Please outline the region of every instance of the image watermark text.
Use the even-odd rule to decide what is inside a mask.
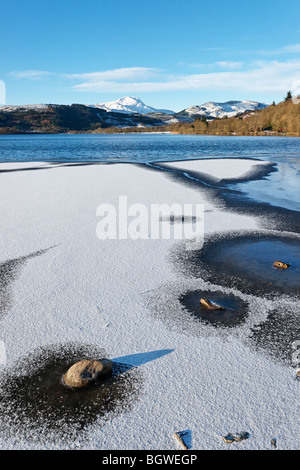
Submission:
[[[203,241],[204,227],[204,205],[187,203],[183,204],[174,203],[170,205],[166,203],[153,203],[149,205],[138,203],[128,204],[128,200],[127,196],[120,196],[117,204],[101,204],[97,207],[96,214],[99,219],[96,229],[97,236],[100,240],[111,239],[129,239],[136,240],[140,239],[144,240],[148,239],[155,240],[162,239],[167,240],[171,239],[178,240],[192,240],[197,243]]]

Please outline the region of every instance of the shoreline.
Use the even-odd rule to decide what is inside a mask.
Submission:
[[[275,133],[277,132],[246,133],[248,134],[240,133],[184,133],[172,131],[143,131],[135,130],[120,132],[111,132],[110,128],[108,128],[107,132],[79,131],[57,132],[10,132],[4,133],[0,132],[0,136],[15,135],[27,135],[31,136],[38,135],[36,136],[55,135],[125,135],[129,134],[131,135],[138,134],[136,135],[151,134],[160,134],[194,136],[201,136],[224,137],[285,137],[300,138],[300,135],[295,134],[291,133]]]

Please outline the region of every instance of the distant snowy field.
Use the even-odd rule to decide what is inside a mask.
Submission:
[[[1,313],[1,337],[6,349],[6,363],[0,366],[3,374],[12,368],[17,361],[41,346],[65,344],[71,341],[95,345],[106,350],[108,357],[137,367],[142,377],[141,393],[133,400],[131,409],[108,419],[103,426],[94,424],[89,427],[87,438],[70,443],[67,448],[102,449],[179,450],[180,446],[174,438],[174,431],[190,430],[192,449],[271,449],[270,440],[275,437],[280,449],[298,449],[300,444],[298,428],[299,412],[299,383],[294,380],[295,370],[279,364],[249,348],[243,340],[243,327],[232,335],[194,324],[199,333],[192,335],[181,329],[180,322],[172,326],[153,314],[153,310],[176,307],[176,295],[186,288],[207,287],[207,283],[191,281],[175,269],[170,253],[182,241],[174,240],[98,240],[96,233],[97,220],[96,211],[100,204],[117,205],[119,196],[127,196],[129,204],[139,203],[148,207],[155,203],[204,204],[204,219],[205,235],[232,230],[259,230],[259,220],[225,211],[206,199],[204,193],[169,178],[168,174],[129,164],[54,166],[41,163],[40,169],[30,170],[30,163],[0,164],[0,170],[18,170],[25,166],[26,171],[0,172],[1,227],[0,263],[44,250],[43,254],[27,259],[9,285],[10,306]],[[193,161],[168,164],[206,173],[217,180],[225,173],[239,178],[254,171],[257,162],[235,160],[235,167],[220,159],[212,162]],[[25,440],[22,429],[11,439],[0,433],[0,449],[66,448],[59,439],[56,443]],[[271,303],[242,295],[250,304],[250,320],[265,317]],[[249,431],[250,439],[229,445],[223,442],[222,436],[240,431]]]

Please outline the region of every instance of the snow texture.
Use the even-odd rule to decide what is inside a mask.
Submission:
[[[164,166],[179,169],[185,171],[191,171],[194,173],[204,174],[213,180],[217,181],[228,180],[228,179],[233,180],[245,179],[254,173],[255,173],[256,168],[268,165],[270,162],[266,161],[246,159],[230,158],[224,158],[220,159],[204,159],[198,160],[180,161],[168,163],[164,163]]]
[[[271,449],[271,439],[276,439],[279,449],[298,449],[300,444],[299,421],[299,382],[295,381],[295,371],[250,347],[246,340],[249,327],[267,316],[273,302],[235,293],[250,302],[249,323],[232,334],[221,330],[213,330],[193,320],[178,304],[178,295],[189,288],[217,288],[199,280],[191,280],[175,269],[171,254],[173,249],[180,249],[182,241],[171,240],[99,240],[96,235],[96,209],[102,202],[117,206],[119,195],[127,195],[128,204],[177,203],[205,204],[205,235],[233,230],[259,230],[259,220],[243,215],[225,211],[206,200],[204,192],[170,179],[167,172],[151,171],[145,167],[126,164],[56,167],[42,163],[42,169],[21,171],[23,163],[14,164],[20,171],[0,173],[1,227],[0,263],[39,252],[40,256],[30,256],[20,265],[16,264],[14,275],[7,284],[11,299],[9,309],[1,313],[1,338],[6,348],[7,364],[0,364],[2,375],[12,369],[15,363],[37,348],[76,342],[105,349],[109,358],[138,368],[143,378],[139,395],[132,403],[130,409],[108,419],[103,426],[98,423],[89,427],[85,439],[78,433],[78,439],[71,442],[42,440],[38,434],[35,440],[27,440],[20,428],[12,438],[0,433],[0,449],[113,449],[181,450],[174,436],[175,431],[189,430],[192,450]],[[221,436],[244,431],[249,433],[249,438],[239,443],[226,444]],[[208,171],[218,179],[228,167],[227,161],[215,160]],[[233,176],[244,174],[255,163],[237,161],[237,167],[230,167]],[[198,170],[201,162],[184,163]],[[231,286],[217,286],[227,292]]]

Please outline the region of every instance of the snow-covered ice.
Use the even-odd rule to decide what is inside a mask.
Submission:
[[[175,431],[190,429],[192,449],[271,449],[270,439],[276,438],[279,449],[299,449],[299,382],[295,381],[293,368],[279,363],[249,347],[244,339],[246,326],[231,334],[211,330],[193,321],[193,328],[181,329],[177,298],[180,291],[197,285],[176,270],[169,253],[183,242],[174,240],[137,240],[129,239],[99,240],[96,235],[96,208],[103,203],[117,205],[119,196],[126,195],[129,204],[178,203],[204,204],[204,220],[205,234],[234,230],[260,230],[259,219],[223,210],[207,200],[204,192],[171,179],[167,172],[151,171],[145,167],[129,164],[54,166],[42,164],[41,169],[30,170],[28,163],[24,172],[21,163],[14,165],[1,164],[1,168],[20,169],[0,173],[1,234],[0,263],[34,254],[18,264],[5,289],[10,300],[1,313],[1,339],[6,347],[6,365],[0,364],[3,375],[19,360],[39,347],[77,342],[104,348],[110,359],[136,366],[142,377],[141,388],[130,409],[107,420],[104,425],[91,424],[86,438],[69,443],[26,440],[20,429],[13,438],[0,434],[0,449],[49,449],[53,448],[179,450],[179,444],[174,438]],[[226,176],[241,177],[252,170],[258,161],[239,161],[235,168],[231,161],[214,160],[173,163],[169,165],[211,174],[219,180],[226,168]],[[249,301],[252,321],[264,319],[273,302],[245,296]],[[230,445],[223,442],[222,436],[240,431],[249,431],[250,439]],[[172,323],[171,308],[177,309]],[[164,321],[164,312],[169,311],[168,321]]]
[[[258,169],[259,165],[263,167],[271,163],[266,161],[237,158],[232,158],[212,159],[206,158],[208,159],[179,161],[167,163],[164,163],[164,166],[190,172],[204,174],[216,181],[230,179],[234,180],[251,176]]]

